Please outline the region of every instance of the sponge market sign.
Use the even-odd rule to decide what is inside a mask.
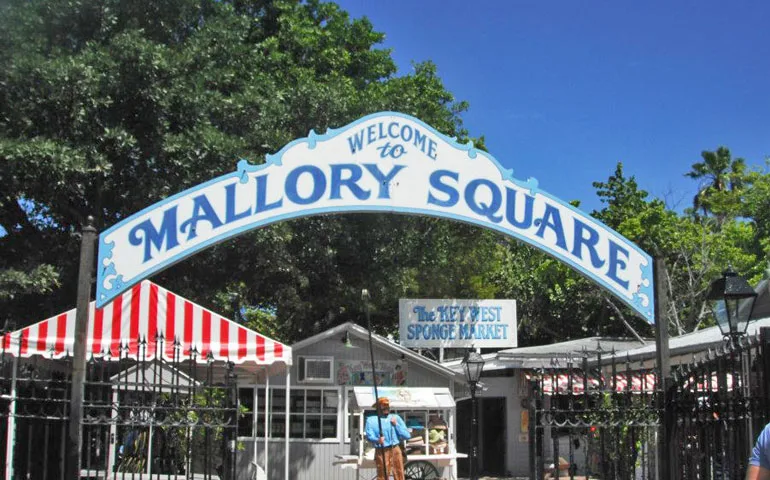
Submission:
[[[517,348],[517,333],[516,300],[403,299],[399,299],[400,341],[402,346],[416,348],[462,348],[466,347],[489,348]]]
[[[535,179],[521,180],[489,154],[475,149],[472,143],[460,144],[415,118],[395,112],[382,112],[365,117],[340,129],[331,129],[321,135],[311,131],[308,137],[295,140],[257,166],[241,159],[234,171],[169,197],[114,225],[100,235],[97,280],[97,306],[104,305],[132,285],[205,248],[249,230],[289,219],[322,214],[352,212],[389,212],[440,217],[474,224],[506,234],[536,247],[567,264],[617,296],[649,322],[653,322],[652,258],[625,238],[588,215],[540,189]]]

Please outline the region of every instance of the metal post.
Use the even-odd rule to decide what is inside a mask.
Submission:
[[[664,287],[665,265],[662,259],[654,259],[653,265],[655,286],[654,291],[654,314],[656,330],[656,343],[659,400],[658,405],[660,416],[659,434],[657,456],[658,480],[671,480],[670,455],[671,455],[670,446],[672,427],[668,421],[669,402],[667,397],[668,393],[668,381],[670,373],[669,339],[668,335],[667,322],[664,316],[667,305],[667,295]]]
[[[470,480],[478,480],[478,424],[477,413],[476,384],[475,382],[470,382],[471,404],[471,451],[470,474]]]
[[[765,399],[770,398],[770,327],[762,327],[760,330],[760,342],[761,346],[758,353],[761,359],[761,384],[762,398]],[[762,426],[770,421],[770,402],[762,401]]]
[[[76,321],[73,354],[72,373],[72,382],[69,419],[69,431],[67,447],[67,479],[80,479],[82,439],[82,427],[83,405],[86,358],[86,339],[89,316],[89,306],[91,294],[92,272],[94,265],[94,252],[97,233],[93,217],[89,216],[82,230],[76,306]]]
[[[379,433],[381,439],[383,436],[382,419],[379,407],[379,400],[377,382],[375,364],[375,359],[373,350],[372,331],[370,316],[369,297],[369,293],[367,289],[362,289],[362,299],[364,303],[367,326],[372,372],[372,382],[374,387],[376,415],[378,419]],[[383,461],[385,478],[388,479],[388,470],[387,461]],[[377,455],[377,451],[375,448],[375,456]]]
[[[10,402],[8,416],[7,420],[5,470],[6,474],[6,478],[10,479],[14,478],[14,455],[16,407],[17,387],[18,354],[13,356],[12,370],[12,378],[10,396]],[[13,335],[9,331],[6,335]]]

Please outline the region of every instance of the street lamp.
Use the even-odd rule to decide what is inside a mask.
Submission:
[[[707,296],[721,332],[726,337],[734,338],[745,334],[757,294],[744,278],[739,275],[729,266],[722,277],[712,282]]]
[[[462,363],[464,368],[471,395],[471,419],[471,448],[470,471],[470,480],[478,480],[478,427],[476,397],[476,390],[483,368],[485,362],[482,356],[476,351],[467,351]]]

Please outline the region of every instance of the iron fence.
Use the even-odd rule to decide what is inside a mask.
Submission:
[[[613,352],[593,352],[584,351],[577,357],[569,356],[552,361],[552,366],[533,373],[531,383],[533,393],[530,407],[531,469],[533,479],[564,477],[574,478],[655,479],[655,448],[660,417],[659,410],[661,392],[657,390],[655,372],[627,360],[618,360]]]
[[[763,328],[759,335],[727,339],[719,346],[694,355],[691,360],[675,367],[664,393],[655,370],[619,357],[612,352],[586,352],[553,360],[551,367],[530,373],[530,478],[581,477],[603,479],[654,479],[658,477],[657,445],[664,440],[659,437],[661,422],[665,422],[670,429],[667,452],[671,479],[716,480],[738,480],[744,478],[754,440],[770,417],[770,329]]]
[[[181,346],[177,343],[167,345],[161,337],[152,342],[140,341],[135,353],[120,344],[99,357],[90,358],[87,364],[83,413],[83,445],[81,457],[81,478],[100,479],[235,479],[236,434],[239,412],[236,381],[232,365],[199,357],[196,351],[189,352],[189,359],[181,360]],[[23,358],[13,352],[0,350],[0,390],[2,397],[0,416],[1,451],[4,479],[64,479],[68,429],[72,358],[68,355],[57,359],[37,357]],[[147,349],[155,349],[154,359],[145,361]],[[166,352],[171,361],[163,358],[160,352]]]

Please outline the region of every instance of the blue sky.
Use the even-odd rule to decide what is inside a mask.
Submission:
[[[762,166],[770,154],[770,1],[606,1],[480,0],[475,2],[452,0],[343,0],[336,2],[355,18],[367,15],[377,30],[386,33],[385,47],[392,48],[401,75],[410,71],[412,61],[433,60],[448,89],[459,99],[470,101],[470,110],[463,117],[471,136],[485,135],[490,152],[519,178],[536,177],[542,188],[567,201],[578,199],[586,211],[601,207],[591,182],[606,180],[621,160],[627,175],[635,175],[640,186],[678,210],[689,206],[698,184],[683,176],[700,157],[700,152],[724,145],[751,165]]]

